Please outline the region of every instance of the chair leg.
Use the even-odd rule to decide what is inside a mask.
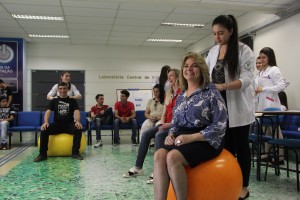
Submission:
[[[114,139],[114,132],[112,128],[111,133],[112,143],[113,145]]]
[[[35,146],[38,146],[37,142],[37,138],[39,137],[37,137],[38,133],[36,129],[35,134]]]
[[[12,145],[11,144],[11,140],[12,132],[10,132],[8,133],[9,137],[9,149],[11,149]]]

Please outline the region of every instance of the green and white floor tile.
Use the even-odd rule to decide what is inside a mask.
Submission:
[[[82,161],[74,160],[70,157],[49,157],[47,161],[39,163],[34,163],[33,160],[38,154],[38,148],[33,145],[33,134],[29,133],[23,133],[23,143],[18,142],[18,134],[13,135],[13,148],[10,150],[0,151],[0,200],[26,199],[35,200],[45,199],[46,200],[98,200],[150,200],[154,199],[153,186],[145,183],[153,169],[153,149],[148,152],[144,165],[144,176],[140,176],[135,178],[123,178],[123,174],[134,165],[138,148],[130,144],[130,138],[129,134],[121,135],[121,145],[114,147],[111,143],[111,136],[103,136],[104,145],[98,149],[91,146],[87,146],[86,150],[82,155],[85,159]],[[281,176],[275,176],[273,168],[269,170],[267,181],[256,181],[256,168],[252,167],[250,182],[250,195],[249,200],[300,200],[300,193],[296,189],[296,177],[295,173],[291,173],[289,178],[286,177],[286,173],[281,169]],[[95,138],[93,135],[93,143]]]

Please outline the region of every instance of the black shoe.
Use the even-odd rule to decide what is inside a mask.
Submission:
[[[285,164],[284,160],[280,160],[278,164],[279,165],[285,165]],[[275,162],[272,160],[269,162],[273,165],[275,165]]]
[[[1,150],[7,150],[8,148],[7,143],[1,143],[0,151]]]
[[[79,154],[74,154],[73,153],[72,158],[78,160],[83,160],[83,157]]]
[[[39,155],[34,159],[34,162],[40,162],[46,160],[47,160],[47,156]]]
[[[246,195],[244,196],[246,197],[239,197],[239,199],[237,200],[243,200],[247,199],[250,195],[249,190]]]
[[[114,145],[119,145],[120,144],[120,140],[115,140],[114,143]]]
[[[137,146],[137,143],[135,138],[130,140],[132,141],[132,145]]]

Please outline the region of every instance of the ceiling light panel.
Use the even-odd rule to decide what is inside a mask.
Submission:
[[[57,21],[63,21],[64,19],[63,17],[51,16],[44,16],[30,15],[14,14],[12,14],[13,17],[17,19],[21,19],[36,20],[42,20]]]
[[[166,42],[175,43],[182,42],[182,40],[172,39],[147,39],[147,42]]]
[[[165,22],[160,24],[163,26],[170,26],[179,27],[194,28],[200,28],[204,26],[204,24],[196,24],[180,23]]]
[[[67,35],[47,35],[33,34],[29,34],[29,37],[36,38],[57,38],[62,39],[69,38],[69,36]]]

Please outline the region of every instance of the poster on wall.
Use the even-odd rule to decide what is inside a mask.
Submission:
[[[0,78],[4,81],[6,85],[12,89],[12,106],[17,110],[23,110],[23,56],[24,48],[23,39],[19,38],[0,38]]]

